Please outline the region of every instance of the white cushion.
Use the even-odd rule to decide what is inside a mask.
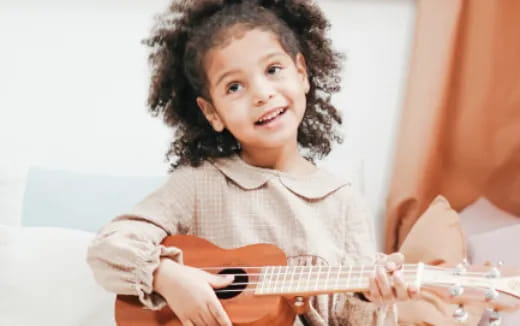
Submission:
[[[0,226],[0,325],[20,326],[31,325],[73,326],[92,325],[114,325],[113,317],[114,295],[101,288],[94,280],[91,272],[85,260],[87,247],[94,234],[82,231],[48,227],[18,227]]]
[[[497,207],[487,199],[482,197],[462,210],[459,214],[462,227],[464,232],[467,237],[471,237],[472,235],[520,223],[520,218]]]

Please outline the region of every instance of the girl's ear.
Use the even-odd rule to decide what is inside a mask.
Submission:
[[[299,52],[296,56],[296,65],[297,71],[301,77],[302,79],[304,89],[306,94],[309,92],[310,88],[310,84],[308,78],[307,68],[304,56],[300,53]]]
[[[224,124],[214,107],[211,103],[201,97],[197,97],[196,102],[199,107],[208,121],[216,132],[221,132],[224,130]]]

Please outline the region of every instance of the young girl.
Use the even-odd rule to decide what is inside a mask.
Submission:
[[[336,129],[342,123],[339,114],[330,102],[330,95],[339,90],[340,55],[333,51],[324,32],[330,26],[314,2],[301,0],[213,0],[177,1],[172,4],[147,43],[154,49],[150,57],[153,73],[149,103],[153,114],[160,114],[168,125],[177,128],[168,156],[174,157],[173,171],[165,184],[126,213],[114,219],[100,231],[89,248],[88,261],[98,282],[107,289],[119,294],[137,295],[145,306],[156,310],[167,303],[184,325],[231,325],[229,318],[212,289],[226,287],[233,280],[182,265],[182,249],[162,246],[161,241],[169,234],[192,234],[206,239],[220,247],[233,248],[256,243],[273,243],[288,255],[288,265],[321,265],[334,266],[375,262],[374,242],[369,217],[359,196],[350,184],[315,166],[313,160],[328,154],[333,142],[341,140]],[[312,297],[310,310],[302,321],[312,325],[374,325],[381,305],[412,298],[418,291],[403,282],[399,268],[403,258],[395,254],[387,260],[386,269],[378,267],[370,281],[370,291],[362,295],[335,294]]]

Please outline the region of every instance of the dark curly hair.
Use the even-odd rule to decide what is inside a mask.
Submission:
[[[299,52],[305,57],[310,86],[304,117],[298,129],[297,140],[300,147],[307,152],[303,155],[311,161],[326,156],[331,150],[333,142],[342,143],[342,137],[337,128],[342,122],[340,114],[330,102],[331,94],[340,90],[340,72],[343,55],[331,49],[331,40],[324,35],[330,25],[319,8],[311,0],[174,0],[165,14],[156,17],[156,23],[151,36],[142,42],[152,48],[149,58],[152,74],[148,103],[150,112],[155,116],[160,115],[167,125],[175,128],[175,136],[166,155],[173,169],[180,165],[199,166],[204,160],[220,157],[226,157],[240,152],[240,144],[229,131],[215,132],[197,105],[196,98],[200,96],[210,100],[207,88],[207,77],[203,69],[204,55],[215,46],[223,46],[229,39],[230,28],[237,26],[246,30],[256,28],[272,32],[277,36],[282,47],[294,59]]]

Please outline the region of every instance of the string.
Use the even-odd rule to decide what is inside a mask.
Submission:
[[[368,289],[368,282],[362,286],[355,287],[349,289],[332,287],[328,288],[325,286],[317,289],[313,288],[309,288],[299,289],[293,290],[279,291],[275,288],[267,288],[265,293],[258,293],[257,289],[253,288],[247,287],[243,289],[215,289],[214,291],[217,293],[227,293],[240,292],[238,293],[247,292],[254,292],[260,295],[269,295],[279,293],[289,293],[312,292],[346,292],[351,292],[356,291],[360,289]],[[244,283],[234,283],[230,285],[233,286],[236,284],[249,285],[257,285],[262,283],[249,282]],[[451,286],[451,284],[444,285],[441,283],[437,286],[447,288]],[[479,288],[485,288],[487,287],[481,286],[476,286]]]
[[[277,276],[281,275],[285,275],[289,273],[293,275],[305,275],[309,276],[316,275],[321,275],[329,273],[329,270],[320,271],[312,270],[312,267],[306,270],[300,271],[296,274],[295,270],[286,269],[277,271],[273,269],[272,270],[255,273],[224,273],[220,275],[245,276],[243,275],[252,276],[273,275]],[[456,269],[430,266],[425,266],[424,270],[433,270],[447,272],[456,276],[467,276],[484,277],[488,276],[488,273],[482,272],[461,272]],[[245,271],[251,269],[257,270],[267,267],[288,267],[286,266],[264,266],[262,267],[206,267],[200,268],[206,271],[216,270],[237,269],[241,269]],[[361,273],[361,268],[351,270],[351,274],[356,276],[365,275],[371,276],[376,267],[372,267],[372,269],[363,271]],[[397,270],[403,273],[417,273],[417,266],[412,268],[403,268]],[[334,267],[337,269],[330,269],[336,273],[348,267]],[[349,272],[349,270],[345,270],[343,273]],[[290,266],[290,268],[295,268],[295,266]]]
[[[248,285],[252,285],[265,284],[262,282],[257,282],[249,281],[247,282],[234,282],[229,285],[229,286]],[[328,284],[333,282],[330,280],[320,280],[318,284],[321,285],[327,286],[332,286],[332,284]],[[310,288],[316,287],[316,285],[308,285],[309,289]],[[406,281],[406,280],[407,279],[403,280]],[[283,283],[285,282],[280,282]]]
[[[231,293],[254,292],[261,295],[268,295],[280,292],[292,293],[305,292],[328,292],[332,291],[343,292],[351,292],[359,289],[368,288],[369,284],[368,280],[362,280],[362,277],[367,277],[373,275],[373,272],[378,265],[370,265],[368,270],[362,267],[344,266],[334,266],[324,269],[321,267],[317,270],[313,270],[319,266],[293,266],[281,265],[277,266],[239,266],[206,267],[201,268],[208,271],[217,270],[221,271],[227,269],[253,270],[256,273],[226,273],[222,275],[230,275],[242,277],[256,277],[259,281],[236,282],[232,283],[227,287],[235,287],[235,289],[230,288],[216,289],[215,293]],[[484,272],[469,272],[461,271],[456,268],[449,268],[427,265],[423,265],[423,270],[442,271],[461,277],[468,275],[472,275],[481,277],[490,275]],[[403,264],[400,270],[403,276],[403,282],[414,281],[420,271],[418,264]],[[364,283],[345,289],[338,284],[337,280],[346,281],[347,286],[352,278],[357,278]],[[451,286],[453,282],[437,282],[438,286],[445,287]],[[312,287],[309,282],[312,278],[311,275],[317,277],[316,283]],[[301,284],[302,279],[294,278],[298,276],[308,276],[308,280]],[[258,293],[257,287],[261,285],[268,287],[260,290],[268,292]],[[290,286],[294,281],[299,289],[294,290],[290,290]],[[320,280],[319,277],[325,274],[328,276],[333,275],[333,277]],[[291,274],[290,282],[286,282],[287,274]],[[268,280],[262,280],[257,276],[264,276]],[[236,289],[237,286],[246,286],[241,289]],[[248,285],[254,285],[254,288],[247,288]],[[283,289],[283,283],[285,283],[286,292]],[[336,278],[336,284],[332,284],[335,278]],[[346,273],[348,278],[343,277]],[[299,267],[301,270],[296,272]]]
[[[274,268],[272,267],[281,268],[316,268],[319,266],[303,266],[281,265],[262,265],[258,266],[217,266],[199,267],[206,270],[216,269],[214,270],[231,269],[245,269],[243,270],[251,269]],[[417,268],[418,264],[403,264],[402,267],[410,267]],[[330,266],[330,267],[335,268],[350,268],[351,265],[342,265],[338,266]],[[447,269],[445,268],[427,265],[424,264],[425,268],[429,267]],[[372,267],[379,266],[384,266],[382,265],[373,264]],[[329,266],[325,266],[328,268]],[[355,269],[356,267],[352,268]],[[361,267],[358,268],[361,269]]]

